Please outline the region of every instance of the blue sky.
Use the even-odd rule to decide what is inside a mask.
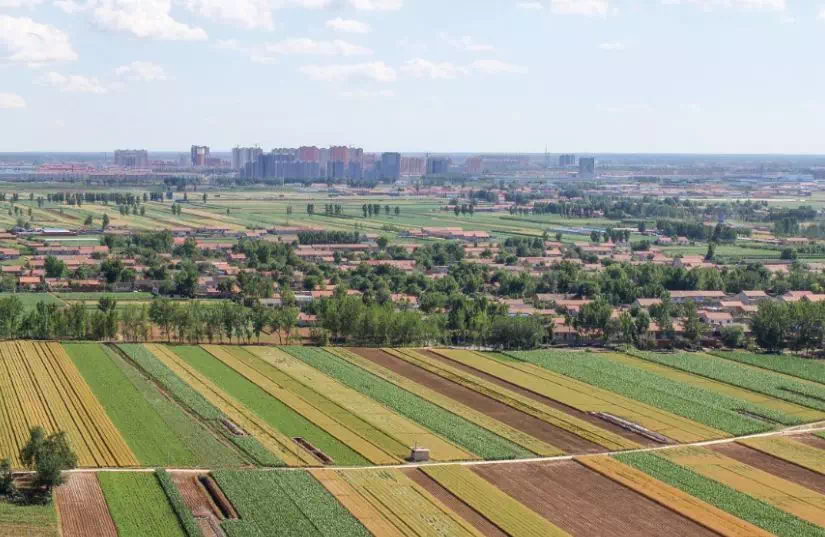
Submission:
[[[825,0],[643,0],[0,0],[0,151],[51,150],[110,151],[121,146],[180,151],[195,143],[219,149],[256,144],[265,147],[342,144],[359,145],[370,151],[483,151],[560,152],[825,153],[825,72],[821,60],[825,42]]]

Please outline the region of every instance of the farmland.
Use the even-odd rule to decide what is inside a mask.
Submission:
[[[127,537],[150,534],[162,537],[259,537],[271,535],[350,536],[587,536],[640,536],[662,531],[683,536],[825,536],[825,441],[822,427],[792,431],[785,428],[822,421],[816,368],[795,362],[767,364],[749,355],[542,351],[491,353],[452,349],[332,348],[250,346],[6,342],[0,345],[2,452],[18,467],[16,456],[30,426],[42,424],[50,431],[65,428],[86,472],[71,474],[54,495],[58,519],[47,515],[31,518],[46,536],[60,524],[64,537]],[[430,464],[404,466],[413,446],[429,449]],[[170,472],[93,472],[100,467],[170,468]],[[0,500],[0,517],[14,521],[14,507]],[[722,441],[709,447],[691,445],[707,440]],[[77,513],[88,505],[88,517]]]

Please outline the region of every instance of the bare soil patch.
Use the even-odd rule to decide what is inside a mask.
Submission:
[[[743,463],[759,469],[776,476],[798,484],[815,491],[825,494],[825,476],[783,460],[739,444],[731,443],[713,446],[712,450]]]
[[[66,483],[55,490],[55,499],[60,519],[63,537],[118,537],[117,529],[111,517],[95,472],[88,473],[74,473],[70,475]]]

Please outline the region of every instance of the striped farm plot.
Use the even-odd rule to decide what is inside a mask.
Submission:
[[[825,495],[748,465],[706,448],[687,447],[661,451],[658,455],[680,466],[685,467],[701,475],[774,506],[799,518],[821,527],[825,527]]]
[[[149,344],[144,346],[161,362],[176,375],[191,386],[195,391],[236,425],[252,436],[280,460],[290,466],[303,466],[319,464],[317,460],[304,450],[298,447],[293,440],[273,428],[264,420],[253,413],[240,402],[227,393],[170,349],[160,345]]]
[[[65,431],[82,467],[125,467],[138,466],[139,462],[63,348],[57,343],[9,342],[0,345],[0,457],[8,457],[16,468],[22,467],[18,455],[28,439],[30,429],[41,425],[47,433]]]
[[[351,351],[341,348],[327,348],[328,352],[385,380],[446,410],[494,433],[528,450],[535,455],[544,456],[552,456],[561,454],[561,450],[503,422],[493,418],[471,407],[461,403],[436,391],[396,373]]]
[[[722,358],[752,366],[821,384],[825,384],[825,363],[820,360],[814,360],[792,355],[776,355],[760,354],[738,351],[715,351],[710,353],[718,358]]]
[[[434,497],[399,470],[376,470],[354,471],[311,470],[312,474],[375,535],[381,537],[482,537],[481,533],[460,516]]]
[[[56,512],[52,502],[45,505],[38,504],[24,505],[8,502],[0,497],[0,537],[60,537]],[[64,535],[61,537],[76,537],[71,535]],[[91,534],[89,537],[98,537]]]
[[[468,387],[535,417],[607,450],[617,450],[634,449],[640,447],[639,443],[597,426],[571,414],[550,406],[496,383],[453,366],[447,362],[427,356],[422,353],[409,350],[384,349],[389,353],[452,381]],[[576,407],[558,396],[559,391],[549,390],[550,386],[523,372],[511,368],[507,375],[507,382],[572,407]],[[474,355],[468,358],[474,362],[495,364],[484,357]],[[648,420],[647,426],[657,426],[661,429],[666,429],[661,421],[653,423]],[[520,378],[510,377],[510,372]]]
[[[771,456],[794,464],[825,476],[825,451],[799,441],[791,437],[776,436],[772,437],[744,439],[738,441],[738,443]]]
[[[124,472],[104,472],[97,475],[110,513],[117,529],[117,537],[187,537],[180,520],[170,503],[156,476],[152,473]]]
[[[601,358],[601,353],[593,353],[555,350],[508,353],[511,357],[623,396],[682,418],[696,425],[687,430],[695,434],[682,435],[677,429],[674,433],[680,436],[666,435],[680,442],[691,442],[764,432],[773,429],[773,424],[737,411],[747,404],[724,395],[691,386],[638,369]]]
[[[251,353],[247,349],[210,345],[203,345],[205,350],[293,410],[361,455],[372,464],[400,464],[408,454],[409,448],[384,433],[359,417],[331,401],[319,393],[298,382],[291,377]],[[349,461],[335,461],[339,464],[345,464]]]
[[[349,388],[359,392],[406,418],[480,458],[487,460],[510,459],[530,456],[529,452],[518,445],[476,424],[349,362],[321,349],[301,347],[286,347],[286,351],[299,360]]]
[[[251,347],[251,352],[304,385],[324,394],[327,398],[352,413],[362,418],[388,435],[410,448],[414,446],[424,446],[430,449],[432,458],[436,460],[472,460],[478,457],[380,404],[359,392],[340,383],[296,358],[277,349],[258,347]]]

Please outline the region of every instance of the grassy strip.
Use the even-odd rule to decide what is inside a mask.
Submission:
[[[158,481],[153,474],[132,472],[122,473],[105,472],[97,475],[112,518],[117,528],[119,537],[187,537],[177,516],[168,501]]]
[[[486,459],[511,459],[531,456],[527,450],[432,403],[320,349],[305,347],[286,347],[285,350],[295,357],[345,385],[366,395],[399,413],[450,440],[456,444]]]
[[[228,439],[257,463],[266,466],[282,466],[284,463],[260,444],[257,440],[250,436],[239,437],[228,433],[220,421],[223,416],[221,412],[196,391],[156,358],[152,354],[148,349],[138,344],[124,344],[119,346],[136,364],[167,390],[174,398],[201,418],[210,423]]]
[[[24,536],[31,535],[39,537],[58,537],[58,524],[54,501],[44,505],[28,505],[8,503],[4,498],[0,497],[0,536]]]
[[[777,375],[769,371],[740,365],[729,360],[706,354],[699,356],[688,353],[662,353],[631,351],[631,354],[637,357],[740,387],[819,410],[825,410],[825,386],[809,384],[803,381]]]
[[[64,348],[87,382],[113,422],[141,463],[146,466],[151,466],[167,464],[177,466],[193,466],[197,464],[194,455],[158,414],[112,360],[104,352],[99,344],[63,344]]]
[[[180,358],[197,370],[267,423],[285,435],[291,437],[302,437],[329,456],[339,465],[368,465],[369,461],[322,429],[321,429],[230,367],[211,355],[200,347],[183,346],[172,349]]]
[[[614,456],[616,459],[648,474],[655,478],[696,497],[716,507],[780,537],[825,537],[825,530],[745,494],[739,492],[713,480],[705,478],[688,469],[649,453],[633,453]]]
[[[772,428],[769,424],[738,414],[733,410],[743,408],[759,415],[771,414],[771,419],[780,419],[770,411],[712,392],[693,387],[644,371],[598,358],[596,354],[566,352],[562,351],[511,352],[510,355],[561,374],[614,392],[672,413],[735,435],[745,435],[766,431]]]
[[[182,526],[188,537],[204,537],[192,513],[186,505],[183,497],[177,487],[173,482],[168,472],[164,469],[157,469],[155,474],[170,504],[177,515]]]
[[[709,354],[717,357],[785,374],[818,383],[825,384],[825,363],[819,360],[807,359],[791,355],[778,355],[758,354],[739,351],[714,351]]]

